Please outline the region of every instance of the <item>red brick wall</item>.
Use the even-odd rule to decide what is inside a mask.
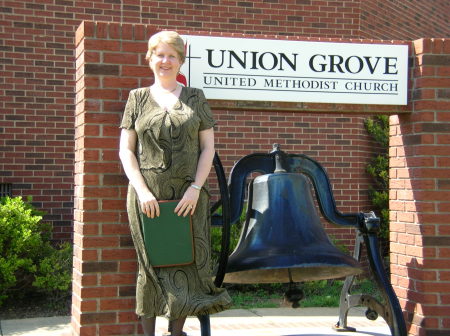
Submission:
[[[450,169],[450,39],[425,39],[414,42],[415,63],[412,113],[395,116],[391,116],[390,155],[391,263],[392,281],[403,308],[411,335],[436,336],[450,335]]]
[[[450,6],[450,1],[430,1],[416,0],[400,1],[370,0],[370,1],[360,1],[360,19],[361,37],[365,38],[388,39],[394,38],[397,39],[412,40],[427,37],[448,37],[450,33],[450,24],[449,20]]]
[[[329,0],[317,1],[307,0],[289,1],[227,1],[226,5],[219,1],[191,1],[101,0],[93,1],[57,0],[35,0],[13,1],[2,1],[0,8],[0,97],[0,171],[0,183],[13,183],[13,195],[33,195],[36,206],[48,212],[46,219],[55,225],[54,239],[71,239],[73,206],[74,90],[74,32],[83,20],[149,24],[158,29],[167,28],[209,32],[218,32],[340,38],[379,37],[378,31],[362,23],[362,19],[369,22],[361,13],[362,7],[374,2],[347,0],[338,2]],[[411,38],[433,35],[441,25],[441,20],[434,19],[426,23],[418,15],[429,18],[422,6],[417,5],[408,11],[407,20],[420,21],[420,25],[412,24],[408,30],[409,34],[399,36],[396,29],[387,29],[381,37],[388,39]],[[433,1],[437,18],[447,0]],[[133,87],[141,83],[135,79],[120,83],[124,89]],[[331,126],[333,122],[326,118],[323,122],[319,116],[318,124]],[[326,152],[334,151],[326,142],[321,141],[319,146],[326,146]],[[254,141],[266,137],[253,131]],[[360,124],[355,124],[347,127],[359,129]],[[353,118],[352,122],[360,123],[361,119]],[[326,139],[323,134],[316,139]],[[450,32],[447,24],[446,36]],[[307,136],[314,139],[312,134]]]

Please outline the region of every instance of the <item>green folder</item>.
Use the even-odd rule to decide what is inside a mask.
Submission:
[[[185,217],[177,215],[174,210],[180,200],[172,200],[168,201],[159,201],[160,213],[160,217],[150,218],[145,214],[141,213],[141,222],[145,246],[150,263],[154,267],[165,267],[190,264],[194,262],[194,244],[193,239],[191,215]]]

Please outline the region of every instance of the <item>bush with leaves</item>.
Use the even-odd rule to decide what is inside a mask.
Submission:
[[[66,297],[70,289],[72,275],[71,271],[72,265],[72,248],[70,244],[66,242],[61,245],[59,249],[52,249],[50,253],[40,261],[35,274],[35,280],[32,285],[51,297],[50,298],[54,305]]]
[[[389,135],[389,117],[385,115],[379,115],[365,120],[365,125],[366,129],[371,136],[380,147],[380,151],[370,162],[365,169],[373,179],[375,185],[369,189],[369,196],[379,215],[381,223],[381,227],[380,238],[387,242],[389,238],[389,159],[388,155]]]
[[[240,237],[241,230],[246,218],[247,204],[245,203],[239,219],[237,223],[232,224],[230,228],[230,234],[229,253],[233,252],[239,241]],[[211,245],[212,255],[211,259],[212,261],[212,265],[215,266],[218,262],[219,255],[221,250],[222,236],[222,227],[211,227]],[[222,210],[220,206],[215,212],[220,215]]]
[[[43,213],[35,209],[30,203],[31,199],[26,202],[20,197],[1,197],[0,202],[0,305],[8,298],[34,291],[38,288],[43,291],[53,295],[57,292],[66,291],[70,285],[71,263],[71,258],[66,258],[72,254],[70,245],[58,250],[50,244],[51,226],[41,221]]]

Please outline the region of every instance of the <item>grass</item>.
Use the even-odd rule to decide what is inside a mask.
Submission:
[[[235,309],[240,308],[244,309],[261,308],[276,308],[281,305],[277,302],[279,300],[279,296],[275,294],[267,295],[263,292],[259,291],[260,292],[251,293],[247,292],[241,293],[237,293],[233,295],[232,294],[233,304],[232,308]]]
[[[279,307],[283,299],[283,295],[284,293],[282,284],[252,284],[250,285],[230,285],[226,286],[233,301],[232,309],[236,309],[243,308],[241,309],[264,308],[275,308]]]
[[[331,280],[329,281],[324,280],[320,281],[316,281],[305,283],[304,286],[305,297],[300,304],[301,307],[338,307],[339,303],[340,295],[343,284],[343,280]]]
[[[291,303],[284,301],[284,294],[289,287],[289,284],[250,284],[246,285],[225,285],[233,300],[233,309],[277,308],[283,306],[291,306]],[[340,295],[344,281],[342,280],[322,280],[318,281],[307,282],[299,285],[304,290],[304,297],[300,302],[300,307],[338,307],[339,303]],[[352,293],[362,293],[375,296],[379,301],[378,291],[375,286],[371,281],[365,279],[357,282],[352,289]]]

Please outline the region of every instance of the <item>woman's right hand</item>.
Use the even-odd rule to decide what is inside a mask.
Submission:
[[[146,191],[139,194],[138,195],[140,203],[141,211],[149,217],[152,218],[158,217],[160,215],[160,211],[158,202],[154,196],[149,190]]]

